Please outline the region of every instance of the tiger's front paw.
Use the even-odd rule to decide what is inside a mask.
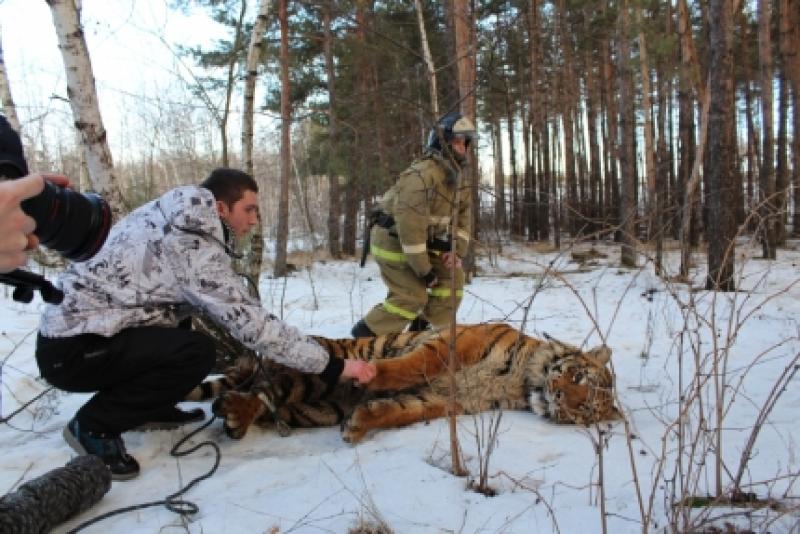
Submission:
[[[223,427],[227,435],[233,439],[239,439],[243,438],[252,424],[259,416],[263,410],[263,404],[258,397],[252,394],[241,393],[234,391],[228,391],[215,403],[214,410],[214,414],[224,418],[224,423]]]
[[[344,441],[351,444],[356,444],[362,440],[367,432],[367,428],[363,426],[359,421],[361,419],[360,412],[364,410],[361,408],[356,408],[349,418],[342,422],[341,434]]]

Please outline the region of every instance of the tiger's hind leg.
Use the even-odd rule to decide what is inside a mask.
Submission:
[[[267,404],[255,393],[243,393],[235,391],[228,391],[215,401],[213,408],[214,414],[224,419],[224,429],[227,435],[234,439],[241,439],[255,421],[265,413]]]
[[[344,424],[342,430],[342,436],[345,441],[353,444],[361,441],[367,432],[374,429],[402,427],[417,422],[438,418],[447,415],[447,400],[443,397],[427,391],[418,395],[412,394],[402,394],[389,398],[383,398],[373,399],[356,407],[352,414]],[[462,406],[456,405],[456,413],[462,413]]]

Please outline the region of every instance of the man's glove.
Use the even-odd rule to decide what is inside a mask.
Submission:
[[[421,277],[425,284],[427,288],[434,287],[438,282],[438,278],[432,269],[422,277]]]

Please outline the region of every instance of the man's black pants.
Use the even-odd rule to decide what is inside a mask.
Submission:
[[[41,375],[56,388],[71,392],[98,392],[75,414],[80,426],[88,431],[116,435],[150,421],[157,420],[159,414],[172,407],[207,376],[215,363],[215,351],[212,339],[204,334],[186,329],[150,326],[126,329],[111,337],[89,334],[60,338],[38,337],[36,356]]]

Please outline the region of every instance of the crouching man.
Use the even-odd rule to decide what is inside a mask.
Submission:
[[[231,267],[234,239],[247,233],[258,220],[257,184],[250,175],[234,169],[215,169],[201,185],[179,187],[133,211],[115,225],[102,249],[89,262],[70,264],[57,281],[65,296],[62,304],[45,306],[37,342],[36,358],[42,376],[55,387],[69,392],[95,392],[63,429],[66,442],[78,453],[101,456],[116,480],[133,479],[140,471],[138,462],[126,452],[121,433],[144,426],[170,427],[204,419],[203,410],[187,412],[175,406],[192,388],[206,377],[215,362],[214,342],[204,334],[179,326],[193,313],[204,313],[244,344],[278,362],[305,372],[315,373],[332,383],[345,376],[366,383],[375,376],[375,367],[370,363],[332,358],[318,344],[263,309]]]

